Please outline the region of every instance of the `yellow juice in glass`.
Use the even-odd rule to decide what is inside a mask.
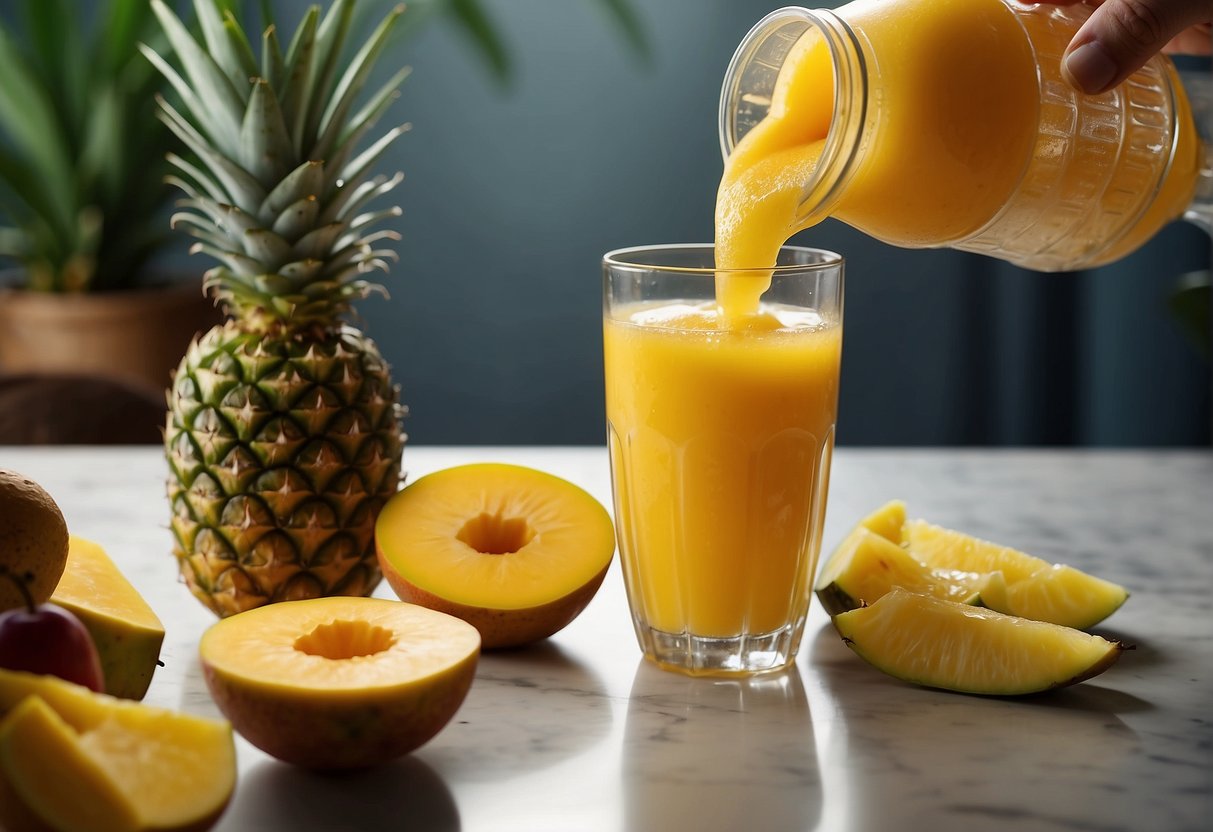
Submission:
[[[621,308],[604,326],[610,453],[616,480],[616,506],[629,593],[650,626],[665,633],[688,633],[718,639],[775,632],[805,615],[815,563],[833,439],[841,345],[840,324],[799,310],[770,309],[743,328],[724,328],[715,309],[667,306]]]
[[[685,248],[668,259],[685,264],[668,271],[642,264],[626,269],[627,252],[607,255],[608,295],[604,317],[606,408],[619,550],[636,631],[646,655],[659,664],[691,673],[749,673],[782,668],[794,659],[803,630],[820,543],[834,433],[841,351],[842,259],[828,252],[784,247],[778,268],[731,276],[772,286],[771,295],[749,311],[724,313],[715,300],[718,275],[711,245]],[[687,253],[698,255],[700,265],[690,273]]]

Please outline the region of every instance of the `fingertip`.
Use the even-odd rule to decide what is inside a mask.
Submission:
[[[1077,89],[1087,94],[1093,95],[1101,93],[1113,86],[1119,74],[1119,67],[1106,49],[1096,39],[1083,43],[1069,51],[1064,57],[1062,63],[1062,73],[1066,80]]]

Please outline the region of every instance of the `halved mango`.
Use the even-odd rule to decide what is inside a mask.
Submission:
[[[1006,583],[1005,601],[991,595],[983,601],[988,607],[1010,614],[1084,630],[1107,618],[1125,602],[1129,593],[1124,587],[1064,565],[1057,565],[1017,550],[919,520],[905,523],[904,532],[906,545],[914,556],[930,567],[985,572],[1001,571]]]
[[[145,706],[90,691],[53,677],[0,670],[0,711],[8,712],[0,727],[0,767],[6,788],[21,804],[21,811],[63,832],[138,832],[142,830],[200,830],[209,828],[223,812],[233,792],[237,771],[231,728],[227,723]]]
[[[827,613],[835,615],[876,601],[897,585],[911,591],[968,604],[982,603],[983,590],[994,581],[1001,583],[1001,576],[954,570],[939,570],[925,566],[899,545],[871,530],[865,523],[856,527],[834,551],[818,576],[816,593]]]
[[[962,692],[992,695],[1014,695],[1029,694],[1077,683],[1103,672],[1119,658],[1123,645],[1074,629],[1012,616],[907,591],[897,586],[870,606],[842,613],[832,620],[846,644],[872,665],[896,678],[926,686]]]
[[[376,542],[381,569],[400,599],[457,616],[478,629],[485,648],[516,646],[550,636],[571,622],[587,605],[602,582],[615,550],[614,527],[604,507],[585,491],[567,481],[541,471],[520,466],[488,463],[459,466],[423,476],[389,500],[376,521]]]
[[[66,568],[50,600],[74,613],[87,628],[97,648],[104,676],[106,694],[136,700],[142,699],[148,688],[157,665],[165,633],[159,618],[134,587],[125,577],[99,544],[71,535]]]
[[[413,751],[437,734],[455,715],[472,684],[479,653],[479,634],[464,621],[426,608],[387,599],[340,596],[273,603],[219,620],[204,633],[198,647],[205,679],[214,700],[239,733],[255,746],[286,762],[314,769],[362,768],[383,763]]]

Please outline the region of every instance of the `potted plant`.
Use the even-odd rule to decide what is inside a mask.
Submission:
[[[44,378],[74,377],[102,378],[161,401],[173,366],[195,332],[206,329],[220,317],[195,277],[177,282],[164,272],[163,254],[174,241],[166,232],[164,209],[173,195],[164,182],[172,138],[154,116],[154,95],[164,87],[163,79],[138,51],[139,42],[160,37],[147,0],[111,0],[89,5],[65,0],[27,0],[9,21],[0,21],[0,267],[7,267],[0,278],[0,378]]]

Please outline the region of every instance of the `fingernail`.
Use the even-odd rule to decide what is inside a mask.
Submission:
[[[1091,41],[1081,45],[1066,56],[1063,63],[1063,71],[1070,83],[1088,94],[1102,93],[1111,83],[1118,71],[1118,67],[1100,43],[1096,41]]]

